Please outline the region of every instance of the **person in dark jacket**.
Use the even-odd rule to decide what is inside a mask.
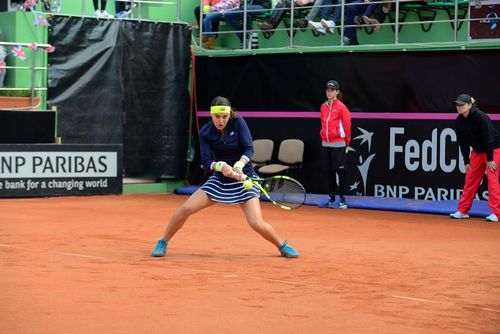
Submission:
[[[486,221],[497,222],[500,215],[500,197],[499,170],[498,166],[500,163],[500,134],[488,116],[477,107],[476,102],[473,97],[467,94],[461,94],[454,101],[458,114],[455,125],[460,147],[460,151],[463,157],[466,171],[465,181],[463,191],[458,204],[458,208],[457,212],[450,214],[450,218],[461,219],[469,218],[468,213],[483,177],[486,171],[488,183],[488,202],[492,213],[486,217]]]

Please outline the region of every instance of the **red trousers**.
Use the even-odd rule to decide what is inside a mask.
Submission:
[[[500,186],[499,182],[500,168],[500,148],[494,149],[494,155],[493,159],[497,165],[497,169],[493,171],[487,167],[487,160],[486,153],[478,153],[472,151],[470,159],[470,167],[466,172],[465,181],[462,195],[461,195],[458,206],[458,211],[465,214],[469,212],[471,206],[480,184],[486,169],[488,184],[488,203],[492,213],[499,217],[500,217]]]

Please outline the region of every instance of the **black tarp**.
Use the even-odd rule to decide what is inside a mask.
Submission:
[[[49,43],[56,47],[56,52],[49,55],[49,105],[57,106],[59,111],[58,133],[64,143],[124,144],[123,161],[126,176],[148,176],[184,178],[187,142],[189,94],[188,90],[191,30],[184,24],[163,23],[123,20],[106,20],[90,18],[56,16],[52,18],[49,39]]]
[[[334,79],[339,82],[344,101],[351,111],[378,112],[455,112],[450,101],[461,92],[469,93],[479,101],[483,110],[492,113],[500,113],[500,96],[495,79],[500,77],[500,50],[468,50],[464,51],[374,52],[352,53],[317,53],[258,55],[235,57],[196,57],[197,85],[199,108],[205,110],[214,96],[220,95],[227,96],[240,110],[285,111],[317,111],[325,98],[324,87],[327,80]]]

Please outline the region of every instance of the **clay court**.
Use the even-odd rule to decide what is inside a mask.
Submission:
[[[0,199],[0,277],[1,333],[348,333],[500,333],[500,226],[476,218],[465,221],[450,220],[447,216],[356,209],[336,210],[306,206],[290,213],[263,202],[264,217],[302,253],[299,259],[283,259],[277,250],[248,227],[238,206],[216,205],[192,217],[170,243],[167,256],[163,258],[149,257],[157,239],[162,235],[168,216],[188,197],[168,194],[45,198],[37,199]]]

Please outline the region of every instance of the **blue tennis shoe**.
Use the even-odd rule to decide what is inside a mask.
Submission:
[[[153,257],[161,257],[165,255],[166,253],[167,244],[169,244],[163,239],[159,239],[161,240],[158,240],[157,244],[151,255]]]
[[[343,209],[347,209],[348,207],[346,202],[345,199],[341,198],[338,205],[338,208]]]
[[[286,241],[279,247],[279,250],[281,254],[281,256],[288,258],[295,258],[299,256],[299,252],[295,249],[292,246],[288,245],[288,241],[284,240]]]

